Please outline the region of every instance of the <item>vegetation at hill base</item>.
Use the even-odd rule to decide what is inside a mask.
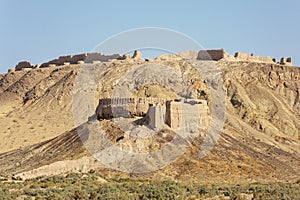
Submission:
[[[134,180],[130,179],[110,179],[106,182],[103,182],[103,178],[97,173],[92,171],[89,173],[70,173],[64,176],[60,176],[40,177],[23,181],[13,177],[1,176],[0,187],[0,199],[250,199],[299,199],[300,195],[300,181],[293,183],[263,183],[231,184],[221,183],[217,184],[209,183],[193,183],[187,182],[165,181]]]

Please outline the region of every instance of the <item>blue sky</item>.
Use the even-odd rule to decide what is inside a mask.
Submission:
[[[27,60],[34,64],[41,63],[62,55],[89,52],[101,42],[113,35],[130,29],[144,27],[159,27],[171,29],[184,33],[197,41],[205,48],[224,48],[231,54],[237,51],[252,53],[265,56],[269,55],[276,58],[292,56],[295,65],[300,65],[300,2],[296,0],[278,1],[264,0],[240,1],[236,0],[212,1],[196,1],[159,1],[155,0],[149,1],[85,1],[81,0],[75,1],[52,0],[47,1],[35,0],[0,0],[0,72],[2,73],[15,66],[20,60]]]

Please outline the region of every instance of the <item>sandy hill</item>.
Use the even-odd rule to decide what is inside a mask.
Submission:
[[[86,64],[72,64],[14,71],[1,75],[0,84],[0,137],[2,141],[0,145],[0,174],[18,174],[25,178],[51,174],[64,173],[68,171],[85,171],[94,168],[109,177],[128,177],[204,181],[243,181],[247,182],[258,181],[294,181],[300,179],[300,99],[299,95],[300,81],[300,68],[272,63],[245,61],[230,61],[222,59],[218,61],[203,61],[203,68],[206,62],[213,62],[221,72],[226,93],[226,121],[217,145],[205,158],[199,159],[199,148],[204,137],[199,136],[190,144],[190,148],[175,162],[160,170],[146,174],[128,174],[108,169],[93,159],[83,145],[80,138],[87,142],[93,137],[100,139],[90,134],[78,135],[73,118],[72,107],[72,101],[74,81],[79,69]],[[178,55],[164,55],[152,60],[144,60],[140,58],[129,58],[122,60],[106,61],[107,69],[99,81],[95,99],[95,105],[99,98],[111,96],[113,88],[117,85],[119,79],[127,72],[144,63],[149,63],[168,66],[178,71],[193,87],[194,96],[210,101],[211,96],[208,92],[204,78],[194,71],[190,63]],[[140,88],[136,88],[134,95],[138,96],[169,97],[173,95],[164,88],[153,83]],[[123,133],[107,120],[98,122],[104,127],[112,141]],[[152,141],[154,145],[159,146],[170,140],[160,135]],[[80,129],[92,129],[90,121],[81,125]],[[128,146],[135,146],[129,141],[121,141]],[[97,67],[98,63],[91,63],[92,66]],[[148,140],[144,145],[151,145]]]

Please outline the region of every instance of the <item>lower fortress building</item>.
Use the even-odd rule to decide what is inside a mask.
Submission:
[[[109,119],[122,117],[125,118],[139,118],[143,117],[149,127],[156,130],[162,128],[164,124],[166,124],[173,129],[177,129],[184,126],[187,126],[192,123],[200,127],[207,127],[209,123],[209,119],[207,101],[203,100],[193,99],[186,99],[166,100],[158,98],[107,98],[103,99],[100,99],[96,110],[96,114],[98,119]]]

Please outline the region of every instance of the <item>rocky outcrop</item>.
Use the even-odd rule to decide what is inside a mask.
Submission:
[[[245,122],[257,130],[277,138],[283,137],[291,139],[300,139],[300,124],[299,117],[300,107],[299,90],[300,86],[299,77],[300,72],[297,67],[281,66],[273,64],[249,63],[232,63],[230,66],[235,70],[228,71],[225,78],[226,82],[225,84],[232,107],[241,120]],[[224,65],[225,68],[228,64],[228,63]]]
[[[142,60],[143,59],[142,54],[139,50],[135,50],[133,56],[132,57],[133,59]]]

